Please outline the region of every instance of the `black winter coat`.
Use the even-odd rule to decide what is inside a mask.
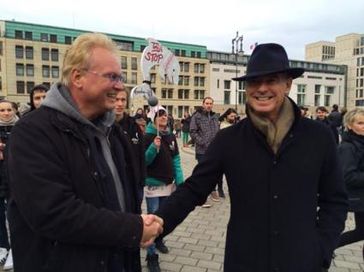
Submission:
[[[137,179],[130,145],[119,127],[113,127],[109,137],[111,148],[114,141],[120,141],[125,151],[126,167],[129,183],[123,183],[127,205],[127,212],[123,213],[106,209],[103,188],[104,179],[96,170],[95,162],[90,158],[90,149],[83,133],[83,125],[55,110],[46,107],[42,107],[36,111],[29,113],[14,126],[10,142],[8,159],[9,169],[10,200],[8,210],[15,272],[41,272],[45,271],[54,272],[106,272],[110,253],[118,251],[124,259],[123,263],[128,267],[127,272],[140,271],[139,245],[143,229],[143,222],[139,214],[135,179]]]
[[[349,196],[350,211],[357,212],[364,212],[364,136],[358,135],[351,131],[350,131],[343,134],[342,141],[338,148],[339,154],[344,176],[344,180],[346,185]]]
[[[322,267],[328,267],[345,222],[347,209],[347,198],[338,161],[335,142],[328,129],[317,122],[301,117],[298,109],[295,105],[295,121],[275,156],[264,137],[253,125],[248,116],[237,124],[220,131],[209,147],[203,159],[194,169],[192,175],[163,204],[157,214],[163,218],[165,235],[170,232],[198,205],[202,205],[221,177],[225,173],[231,201],[231,214],[227,229],[224,268],[224,272],[265,272],[269,271],[292,272],[320,272]]]

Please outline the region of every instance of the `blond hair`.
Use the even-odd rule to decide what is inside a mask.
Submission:
[[[86,33],[77,37],[72,44],[68,49],[65,54],[63,62],[62,75],[61,82],[68,87],[70,83],[71,71],[75,68],[80,70],[88,68],[91,55],[94,48],[102,48],[112,51],[117,57],[118,53],[118,49],[115,43],[107,36],[103,34],[99,33]]]
[[[361,109],[357,108],[347,112],[344,116],[344,125],[346,129],[347,130],[348,130],[348,126],[350,126],[354,123],[355,119],[359,116],[364,116],[364,109]]]

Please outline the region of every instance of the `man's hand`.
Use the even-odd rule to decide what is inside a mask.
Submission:
[[[163,231],[163,223],[164,225],[163,219],[157,216],[152,214],[147,214],[149,215],[142,214],[141,216],[143,220],[144,225],[143,226],[143,233],[141,243],[141,247],[147,247],[151,245],[154,242],[155,238],[159,236]]]

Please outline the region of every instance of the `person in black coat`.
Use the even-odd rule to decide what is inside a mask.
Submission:
[[[342,141],[338,148],[340,157],[341,164],[343,169],[345,184],[347,188],[349,196],[349,211],[354,212],[355,224],[355,229],[346,232],[341,235],[339,247],[340,247],[359,241],[364,240],[364,109],[355,109],[345,114],[345,124],[346,130],[342,137]],[[363,260],[364,258],[364,247],[363,249]]]
[[[169,233],[198,205],[202,205],[209,194],[215,187],[220,177],[225,173],[231,202],[230,218],[227,228],[224,267],[224,272],[265,272],[269,271],[292,272],[318,272],[329,268],[333,251],[337,246],[341,232],[344,228],[347,209],[347,198],[335,143],[328,128],[307,118],[302,118],[297,106],[288,96],[294,78],[301,76],[305,70],[301,68],[290,68],[287,55],[283,47],[277,44],[261,44],[256,47],[248,62],[246,75],[235,80],[246,81],[247,107],[247,117],[236,124],[220,131],[209,146],[203,158],[194,169],[192,175],[169,197],[156,214],[164,219],[164,236]]]
[[[316,108],[316,121],[321,123],[329,128],[332,133],[332,135],[334,138],[336,143],[338,144],[339,142],[339,136],[338,131],[335,125],[331,122],[327,116],[328,115],[328,111],[324,106],[320,106]]]
[[[138,174],[131,146],[119,126],[115,125],[114,110],[117,92],[123,88],[120,61],[115,43],[104,34],[86,33],[79,36],[67,50],[63,63],[62,82],[53,84],[40,108],[28,114],[18,121],[13,128],[7,157],[10,193],[8,213],[14,264],[14,271],[21,272],[45,271],[60,272],[97,271],[108,272],[130,272],[141,271],[140,258],[140,246],[148,246],[162,230],[163,221],[150,215],[140,214],[137,186]]]
[[[138,186],[138,194],[140,205],[141,205],[143,199],[144,193],[144,187],[146,174],[146,170],[144,152],[144,134],[140,127],[137,123],[136,118],[130,116],[125,112],[127,104],[128,98],[128,94],[124,86],[117,94],[116,97],[116,102],[114,111],[116,116],[116,123],[120,125],[127,136],[134,152],[133,153],[136,159],[137,164],[137,172],[139,173]]]

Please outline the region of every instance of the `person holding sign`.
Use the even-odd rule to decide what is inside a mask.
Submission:
[[[167,111],[162,106],[156,106],[151,108],[149,116],[152,121],[148,125],[146,129],[145,142],[146,151],[145,152],[145,161],[147,168],[147,176],[145,182],[145,194],[148,213],[155,213],[166,198],[174,191],[175,185],[179,185],[183,183],[184,179],[180,161],[179,151],[176,138],[174,134],[170,132],[167,125],[168,117]],[[162,238],[157,238],[154,244],[148,247],[146,260],[149,271],[160,271],[158,257],[156,253],[156,248],[163,253],[168,253],[168,249],[164,244]]]

